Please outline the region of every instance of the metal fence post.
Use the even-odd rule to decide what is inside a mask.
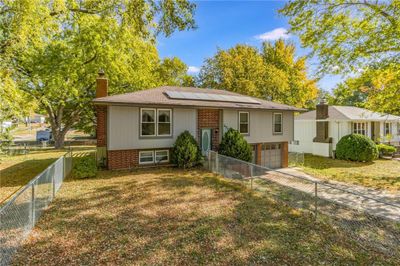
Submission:
[[[317,184],[319,183],[315,182],[314,185],[315,183],[315,189],[314,187],[315,196],[314,194],[315,200],[314,204],[315,210],[314,209],[315,214],[315,219],[317,220],[318,204],[318,189]]]
[[[31,201],[31,228],[33,228],[35,224],[35,182],[33,182],[31,186],[32,186]]]

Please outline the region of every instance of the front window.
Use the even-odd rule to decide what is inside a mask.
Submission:
[[[139,164],[149,164],[154,163],[154,152],[152,151],[142,151],[140,152],[139,153]]]
[[[169,151],[167,150],[157,150],[156,152],[155,150],[155,155],[156,163],[163,162],[168,162],[169,160]]]
[[[158,130],[158,136],[170,136],[171,134],[171,110],[169,109],[158,109],[158,122],[157,126]]]
[[[384,129],[385,135],[387,135],[391,134],[391,123],[387,122],[385,122],[385,131]]]
[[[284,132],[282,130],[282,113],[274,113],[273,116],[273,131],[276,135],[277,134]]]
[[[156,110],[154,109],[141,109],[141,135],[144,136],[155,136],[156,130],[155,131],[156,126],[156,122],[155,116]]]
[[[353,132],[354,134],[358,134],[362,135],[367,136],[368,129],[366,128],[368,128],[368,124],[366,123],[353,123]]]
[[[140,136],[171,136],[172,132],[172,110],[170,109],[141,108],[140,131]]]
[[[249,112],[239,112],[239,132],[243,134],[249,134]]]

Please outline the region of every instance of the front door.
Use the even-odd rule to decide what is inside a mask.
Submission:
[[[211,151],[211,129],[201,129],[201,146],[202,154],[205,155],[210,149]]]

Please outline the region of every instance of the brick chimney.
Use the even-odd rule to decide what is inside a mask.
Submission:
[[[313,142],[328,143],[332,142],[332,138],[329,137],[329,122],[327,121],[319,121],[329,118],[329,107],[327,103],[326,102],[325,98],[322,98],[319,104],[317,104],[316,109],[316,136],[313,140]]]
[[[104,97],[108,96],[108,80],[105,76],[105,74],[103,70],[101,68],[98,73],[98,76],[96,80],[96,98]]]
[[[107,166],[107,110],[108,110],[106,105],[96,105],[96,113],[97,123],[96,127],[97,147],[97,164],[103,166]],[[104,70],[100,70],[97,77],[96,82],[96,98],[108,96],[108,80],[105,76]]]

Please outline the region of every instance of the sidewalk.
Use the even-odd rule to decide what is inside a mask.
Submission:
[[[261,177],[285,186],[290,187],[303,192],[314,195],[314,184],[300,179],[298,176],[307,180],[319,182],[317,186],[318,193],[318,197],[324,199],[347,205],[352,208],[363,210],[374,215],[397,221],[400,221],[400,193],[391,193],[384,191],[346,183],[334,181],[324,181],[304,173],[297,168],[286,168],[275,171],[271,171]]]

